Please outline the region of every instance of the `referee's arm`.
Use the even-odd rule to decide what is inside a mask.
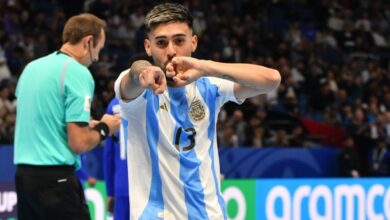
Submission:
[[[83,153],[92,149],[100,143],[100,141],[104,140],[106,137],[111,135],[119,129],[120,123],[120,116],[114,115],[105,114],[102,118],[99,124],[104,126],[96,126],[92,128],[86,123],[82,122],[71,122],[67,123],[68,141],[69,146],[75,154],[79,154]]]

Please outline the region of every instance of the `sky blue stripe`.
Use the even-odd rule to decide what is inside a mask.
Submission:
[[[146,132],[148,145],[150,153],[151,165],[152,171],[152,175],[150,191],[149,198],[148,202],[139,219],[144,220],[155,219],[159,219],[157,215],[160,211],[161,213],[164,209],[164,204],[162,192],[162,182],[159,170],[159,158],[157,146],[158,146],[159,131],[158,130],[159,126],[158,125],[157,112],[159,109],[159,103],[158,96],[153,95],[152,91],[148,90],[145,94],[145,97],[147,101],[146,108]],[[145,146],[136,146],[139,147],[147,147]]]
[[[180,178],[184,185],[184,194],[188,215],[188,219],[200,219],[204,220],[209,219],[205,206],[203,186],[202,186],[199,173],[201,162],[196,156],[194,149],[187,151],[180,151]],[[175,135],[180,126],[183,128],[182,132],[182,136],[187,137],[192,134],[183,130],[194,127],[188,115],[189,110],[184,87],[182,88],[168,88],[170,98],[171,114],[177,122],[175,133]],[[189,141],[182,138],[180,138],[180,149],[188,145]],[[173,141],[175,141],[177,137],[173,137]]]
[[[208,79],[203,78],[203,83],[199,83],[198,82],[197,87],[201,94],[209,109],[210,114],[209,119],[208,133],[208,137],[211,141],[210,147],[209,148],[209,152],[210,158],[212,162],[212,169],[214,180],[216,190],[218,198],[218,201],[224,216],[225,220],[227,219],[226,206],[223,197],[220,192],[220,187],[218,183],[218,179],[220,174],[215,172],[214,150],[213,150],[215,130],[216,131],[214,120],[215,122],[216,118],[216,110],[215,101],[218,96],[219,96],[218,89],[215,85],[212,85]],[[206,87],[208,91],[206,94]]]

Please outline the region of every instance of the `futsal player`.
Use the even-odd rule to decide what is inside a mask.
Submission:
[[[146,61],[135,61],[130,69],[122,72],[116,81],[115,88],[116,94],[120,101],[122,115],[129,123],[127,135],[130,211],[130,219],[209,219],[213,220],[227,219],[225,204],[220,188],[220,174],[216,135],[216,125],[219,109],[229,100],[240,104],[247,98],[271,91],[279,85],[281,78],[277,70],[258,65],[240,63],[232,64],[192,58],[191,54],[198,48],[198,39],[192,30],[192,16],[187,8],[181,4],[166,3],[155,6],[146,16],[145,23],[147,34],[144,44],[146,53],[153,58],[153,65]]]

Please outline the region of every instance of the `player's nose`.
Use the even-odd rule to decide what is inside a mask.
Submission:
[[[176,50],[174,44],[171,42],[170,42],[167,47],[167,54],[169,58],[173,58],[176,54]]]

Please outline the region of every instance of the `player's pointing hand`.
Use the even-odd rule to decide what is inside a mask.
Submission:
[[[159,67],[155,66],[149,66],[144,70],[140,73],[139,77],[140,85],[144,88],[149,88],[153,90],[154,94],[160,94],[164,92],[166,88],[166,80],[164,72]]]

